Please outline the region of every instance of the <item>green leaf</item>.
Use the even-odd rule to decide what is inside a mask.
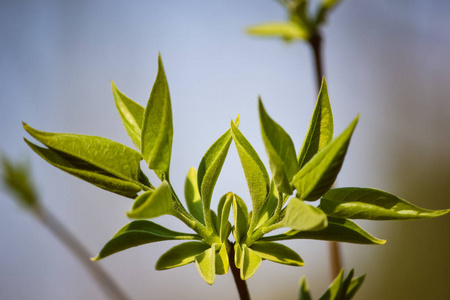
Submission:
[[[14,163],[5,156],[1,155],[2,171],[2,179],[4,187],[11,193],[21,206],[33,210],[37,209],[39,205],[38,196],[34,186],[30,175],[31,173],[30,169],[27,163],[22,162]]]
[[[343,280],[343,276],[344,270],[341,270],[341,271],[334,281],[331,283],[327,290],[318,300],[340,300],[343,298],[340,298],[342,288]]]
[[[170,249],[161,256],[158,260],[155,267],[156,270],[165,270],[182,266],[195,262],[195,257],[211,247],[209,245],[203,242],[194,242],[186,242],[178,245]]]
[[[222,244],[220,250],[216,254],[215,263],[216,263],[215,267],[215,271],[217,275],[223,275],[228,273],[229,267],[229,261],[227,248],[226,243]]]
[[[271,180],[269,193],[261,209],[261,211],[259,215],[259,219],[255,228],[257,229],[261,226],[272,216],[276,209],[278,202],[278,191],[274,184],[273,180]]]
[[[267,23],[251,26],[246,28],[246,32],[251,35],[263,36],[268,37],[279,37],[289,41],[295,39],[301,39],[306,40],[308,36],[307,32],[297,24],[293,22],[270,22],[272,23]]]
[[[162,62],[160,55],[158,58],[158,73],[152,90],[145,110],[141,136],[141,152],[144,159],[147,162],[150,169],[154,170],[162,180],[162,173],[168,176],[170,165],[172,146],[173,134],[172,113],[169,89]]]
[[[148,191],[138,196],[132,206],[131,210],[126,213],[129,218],[146,218],[144,219],[153,218],[167,214],[174,214],[172,195],[170,187],[167,181],[163,181],[157,189],[153,191]]]
[[[215,245],[217,244],[213,244],[211,247],[197,256],[195,258],[196,265],[199,272],[204,281],[211,285],[214,283],[215,277],[215,259],[216,255],[215,250]]]
[[[353,298],[356,293],[362,285],[364,281],[366,275],[365,275],[360,276],[360,277],[352,279],[346,291],[345,300],[349,300]]]
[[[298,160],[300,169],[315,155],[333,140],[333,117],[330,102],[329,100],[327,86],[325,78],[323,78],[322,85],[320,89],[317,101],[305,140],[301,149]]]
[[[240,272],[240,276],[242,280],[246,280],[253,276],[261,263],[262,259],[256,252],[247,247],[247,245],[243,244],[242,247],[241,267]]]
[[[197,178],[197,172],[195,168],[191,167],[188,172],[185,183],[185,198],[188,209],[191,214],[200,222],[205,225],[204,217],[203,212],[203,207],[201,198],[198,187]]]
[[[270,117],[266,112],[262,103],[261,99],[259,99],[259,112],[262,135],[269,161],[273,179],[279,192],[288,194],[292,194],[292,189],[290,185],[290,182],[299,169],[298,166],[294,145],[290,136],[285,132],[283,128],[274,121]]]
[[[351,270],[347,276],[342,282],[341,292],[338,299],[340,299],[345,300],[346,294],[349,287],[351,283],[354,273],[354,269],[351,269]]]
[[[246,236],[248,228],[248,210],[246,205],[242,198],[241,199],[238,195],[234,194],[233,197],[233,209],[234,225],[234,229],[233,234],[235,239],[238,243]]]
[[[341,168],[349,145],[350,139],[357,123],[359,117],[356,117],[354,120],[340,136],[335,139],[314,156],[293,178],[292,183],[297,188],[297,197],[303,200],[308,200],[312,201],[317,199],[330,189],[334,182]]]
[[[298,300],[312,300],[312,298],[309,291],[309,288],[306,282],[306,279],[303,275],[300,280],[300,288]]]
[[[441,216],[449,212],[450,210],[429,210],[418,207],[404,200],[386,192],[375,189],[365,188],[339,188],[330,190],[323,196],[320,202],[321,209],[329,216],[353,219],[388,220],[401,220],[414,219],[429,218]]]
[[[262,162],[254,149],[232,121],[231,124],[232,133],[244,172],[248,186],[252,203],[253,211],[252,222],[253,224],[253,219],[257,220],[262,206],[269,191],[269,177],[265,168]]]
[[[251,245],[250,248],[263,259],[266,259],[277,263],[294,266],[303,266],[304,264],[302,259],[295,251],[284,245],[278,243],[270,242],[258,242]]]
[[[378,245],[384,244],[387,241],[376,238],[365,231],[353,222],[347,219],[336,218],[328,217],[328,227],[320,231],[301,231],[291,230],[283,234],[260,238],[260,240],[268,241],[272,241],[294,239],[309,239],[344,242],[350,243]]]
[[[108,256],[121,251],[134,247],[149,243],[170,240],[191,240],[195,239],[200,240],[201,238],[195,234],[190,234],[173,231],[150,221],[141,220],[137,221],[134,221],[121,228],[102,249],[98,255],[91,260],[97,261]]]
[[[327,227],[327,216],[323,211],[316,207],[310,205],[301,200],[296,198],[292,198],[289,202],[286,209],[286,213],[282,221],[283,225],[292,229],[300,231],[318,231],[323,229]]]
[[[242,267],[242,250],[241,243],[240,245],[237,241],[235,245],[234,244],[235,258],[234,256],[235,266],[239,269],[243,268]]]
[[[217,219],[218,227],[220,238],[222,242],[226,242],[228,238],[231,228],[230,222],[228,220],[231,208],[231,206],[233,199],[233,193],[230,192],[221,197],[221,198],[219,202],[217,213]]]
[[[129,98],[120,91],[116,86],[113,81],[111,81],[112,89],[115,101],[116,106],[121,118],[123,124],[128,134],[135,145],[140,150],[141,138],[141,131],[144,115],[145,109],[140,105]]]
[[[203,203],[203,211],[205,215],[210,209],[211,200],[214,188],[227,155],[232,139],[231,130],[228,130],[209,148],[203,157],[198,169],[197,181]],[[239,115],[235,121],[239,122]],[[208,228],[211,224],[207,224]]]

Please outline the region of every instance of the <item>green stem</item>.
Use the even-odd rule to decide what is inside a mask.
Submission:
[[[322,35],[320,31],[316,30],[309,40],[309,43],[312,49],[314,57],[317,89],[320,90],[321,85],[323,76],[324,76],[323,65],[322,45],[323,41]],[[332,281],[338,275],[342,267],[341,257],[340,252],[339,244],[332,240],[329,244],[329,248],[331,268],[331,274]]]
[[[248,288],[246,281],[241,279],[240,275],[240,271],[236,266],[234,258],[235,258],[234,243],[229,243],[229,258],[230,266],[237,289],[239,294],[240,300],[250,300],[250,296]]]

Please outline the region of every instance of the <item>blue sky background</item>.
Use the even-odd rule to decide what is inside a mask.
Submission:
[[[130,201],[76,179],[47,164],[28,149],[21,138],[25,135],[20,122],[25,121],[40,130],[98,135],[132,146],[116,112],[110,86],[110,79],[128,96],[145,106],[157,71],[157,54],[161,52],[170,87],[174,120],[174,141],[171,168],[172,185],[182,194],[185,176],[190,166],[197,167],[205,151],[229,126],[230,119],[241,115],[241,129],[267,164],[258,121],[257,98],[260,94],[269,113],[291,134],[297,149],[301,146],[315,102],[316,90],[310,49],[303,43],[286,44],[274,39],[262,39],[246,36],[243,28],[255,23],[285,19],[285,12],[274,0],[226,1],[101,1],[1,0],[0,5],[0,151],[15,159],[29,159],[44,204],[70,228],[94,256],[114,233],[128,221],[124,213],[131,205]],[[337,134],[360,112],[361,117],[338,181],[339,186],[373,187],[389,191],[420,206],[435,209],[449,208],[450,148],[450,18],[450,2],[441,0],[358,1],[344,0],[325,26],[325,67]],[[356,299],[450,299],[448,284],[450,277],[450,220],[448,216],[433,220],[398,222],[357,222],[376,236],[389,240],[384,246],[342,245],[344,265],[347,269],[356,268],[356,274],[368,273],[366,281]],[[106,299],[87,273],[58,241],[5,194],[0,195],[0,299]],[[231,275],[219,276],[212,288],[204,283],[193,265],[162,272],[154,271],[154,265],[159,256],[176,243],[167,242],[143,246],[112,256],[99,263],[107,269],[133,299],[236,299],[237,295]],[[301,254],[306,263],[302,269],[265,262],[248,282],[253,299],[296,299],[299,277],[306,275],[315,298],[329,285],[327,243],[314,241],[296,241],[286,243]],[[221,195],[231,190],[249,201],[249,194],[236,152],[232,147],[215,191],[212,206],[216,206]],[[157,222],[176,230],[186,230],[183,224],[174,218],[160,217]]]

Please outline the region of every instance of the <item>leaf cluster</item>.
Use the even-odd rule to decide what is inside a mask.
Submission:
[[[161,58],[159,56],[158,73],[148,101],[145,108],[127,97],[112,83],[114,99],[124,126],[137,150],[101,137],[39,131],[24,123],[25,130],[45,147],[39,146],[25,139],[30,148],[52,165],[68,173],[108,191],[134,199],[130,209],[126,213],[132,221],[116,233],[93,260],[99,260],[118,252],[140,245],[169,240],[181,240],[185,241],[163,254],[155,265],[158,271],[195,263],[201,276],[207,283],[212,284],[216,275],[226,274],[233,260],[243,280],[250,278],[256,271],[263,260],[294,266],[304,266],[303,260],[295,251],[278,242],[290,239],[307,239],[328,240],[364,244],[384,244],[384,240],[376,238],[355,224],[351,219],[396,220],[436,217],[445,214],[449,210],[433,211],[419,208],[393,195],[375,189],[357,188],[331,189],[342,166],[354,130],[358,121],[357,116],[341,134],[333,139],[333,118],[326,81],[322,84],[307,134],[300,150],[296,151],[293,141],[286,131],[268,115],[260,98],[259,111],[262,136],[269,161],[271,177],[251,144],[239,129],[239,117],[231,121],[230,126],[205,153],[197,169],[191,168],[187,174],[184,193],[186,206],[182,203],[172,187],[169,176],[173,134],[173,128],[170,93]],[[240,196],[230,192],[221,197],[216,212],[210,208],[214,189],[232,141],[238,153],[250,193],[251,208]],[[186,224],[195,233],[184,233],[171,230],[148,220],[164,215],[172,215]],[[153,186],[139,166],[143,159],[161,182]],[[285,233],[274,235],[268,234],[278,228],[287,228]],[[320,200],[319,206],[309,203]],[[232,213],[233,224],[228,220]],[[229,254],[235,253],[231,260]]]

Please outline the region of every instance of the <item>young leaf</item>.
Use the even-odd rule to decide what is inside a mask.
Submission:
[[[215,263],[216,263],[215,267],[215,271],[217,275],[223,275],[228,273],[229,267],[229,261],[227,248],[226,243],[222,244],[220,250],[216,254]]]
[[[116,86],[112,80],[111,82],[113,94],[115,101],[116,106],[121,118],[123,124],[126,130],[132,141],[135,145],[137,149],[140,149],[141,139],[141,131],[144,115],[144,108],[140,105],[129,98],[120,91]]]
[[[169,89],[162,62],[160,55],[158,58],[158,73],[152,90],[145,110],[141,136],[141,152],[144,159],[148,164],[149,168],[155,171],[162,180],[162,172],[167,176],[169,172],[172,147],[173,134],[172,113]]]
[[[303,200],[308,200],[312,201],[317,199],[330,189],[334,182],[341,168],[349,145],[350,139],[357,123],[359,117],[356,117],[354,120],[340,136],[335,139],[314,156],[293,178],[292,183],[297,188],[297,197]]]
[[[261,226],[272,216],[276,209],[278,202],[278,191],[274,184],[273,180],[271,180],[269,193],[261,209],[261,211],[259,215],[259,219],[255,228],[257,229]]]
[[[178,245],[170,249],[161,256],[158,260],[155,267],[156,270],[165,270],[182,266],[186,265],[195,261],[195,257],[210,248],[210,245],[203,242],[194,242],[186,242]]]
[[[277,263],[289,265],[294,266],[303,266],[304,264],[302,259],[295,251],[284,245],[278,243],[270,242],[256,242],[250,246],[250,250],[251,249],[263,259],[266,259]]]
[[[228,152],[232,139],[231,130],[228,130],[209,148],[203,157],[198,169],[198,176],[197,174],[198,185],[203,203],[203,211],[205,215],[210,209],[210,204],[214,188]],[[239,117],[235,120],[239,123]],[[210,224],[206,225],[210,227]]]
[[[329,100],[327,86],[325,78],[323,78],[317,101],[305,140],[299,154],[298,161],[300,169],[317,153],[332,141],[333,135],[333,117],[330,102]]]
[[[202,202],[198,187],[197,178],[197,172],[195,168],[191,167],[188,172],[185,183],[185,198],[188,209],[191,214],[200,222],[205,225]]]
[[[138,196],[132,206],[131,210],[126,213],[129,218],[146,218],[144,219],[153,218],[167,214],[173,214],[174,212],[172,196],[171,190],[169,185],[167,181],[163,181],[159,187],[155,191],[150,190]]]
[[[298,165],[294,145],[289,135],[284,130],[282,127],[272,120],[265,110],[260,98],[259,101],[259,113],[262,135],[269,161],[273,179],[279,192],[288,194],[292,194],[292,189],[290,185],[290,182],[298,170]]]
[[[218,216],[218,226],[220,238],[222,242],[226,242],[228,238],[229,232],[230,234],[231,225],[230,225],[228,220],[233,199],[233,193],[230,192],[226,194],[220,199],[217,212]]]
[[[448,213],[450,210],[429,210],[418,207],[404,200],[386,192],[375,189],[367,188],[340,188],[330,190],[323,196],[320,202],[320,208],[329,216],[353,219],[388,220],[397,220],[416,219],[437,217]]]
[[[247,33],[251,35],[263,36],[270,37],[279,37],[289,41],[295,39],[307,39],[308,33],[298,25],[293,22],[274,22],[270,23],[260,24],[246,28]]]
[[[253,212],[253,218],[257,219],[261,208],[269,191],[269,177],[265,168],[262,162],[254,149],[251,145],[238,129],[233,121],[231,121],[231,126],[233,138],[237,149],[244,172],[248,186],[252,202]]]
[[[310,205],[301,200],[296,198],[292,198],[289,202],[286,209],[286,213],[282,221],[283,225],[292,229],[300,231],[317,231],[322,230],[327,227],[327,217],[325,213],[320,209]]]
[[[312,298],[309,291],[309,288],[306,282],[306,278],[303,276],[302,275],[300,282],[300,288],[298,300],[312,300]]]
[[[248,228],[248,212],[247,207],[244,201],[240,197],[235,194],[233,194],[233,209],[234,225],[234,229],[233,234],[236,241],[238,243],[246,236]]]
[[[159,225],[150,221],[140,220],[138,221],[134,221],[121,228],[102,249],[98,255],[91,260],[97,261],[110,255],[127,249],[145,244],[150,243],[168,240],[200,240],[199,236],[195,234],[190,234],[173,231]]]
[[[237,241],[234,246],[235,255],[234,259],[235,263],[235,266],[239,269],[243,268],[242,267],[242,246]]]
[[[246,280],[253,276],[261,263],[262,259],[258,254],[249,248],[244,244],[242,247],[241,267],[240,272],[240,276],[242,280]]]
[[[353,222],[347,219],[328,217],[328,226],[324,229],[320,231],[303,231],[291,230],[283,234],[265,237],[261,238],[260,241],[272,241],[294,239],[309,239],[344,242],[350,243],[378,245],[384,244],[387,241],[376,238],[365,231]]]
[[[360,277],[352,279],[346,291],[345,300],[349,300],[352,299],[363,283],[366,275],[365,275],[360,276]]]
[[[215,259],[216,255],[215,250],[215,245],[217,244],[213,244],[210,248],[206,250],[197,256],[195,258],[196,265],[199,272],[204,281],[211,285],[214,283],[215,277]]]
[[[341,271],[334,281],[331,283],[327,290],[318,300],[341,300],[340,295],[341,295],[343,280],[343,276],[344,270],[341,270]]]

